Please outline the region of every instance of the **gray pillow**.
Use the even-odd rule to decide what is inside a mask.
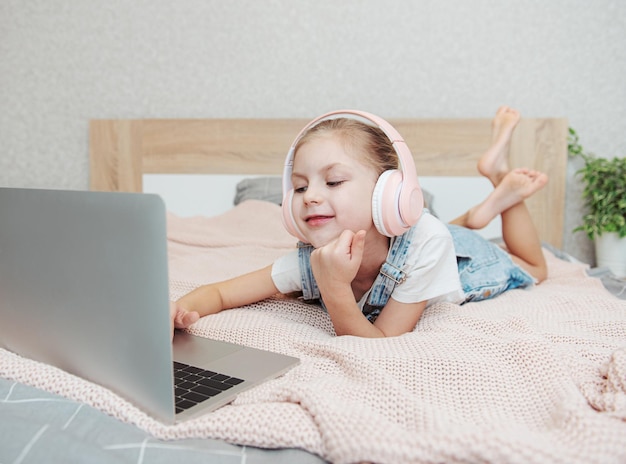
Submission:
[[[269,177],[247,178],[239,182],[236,187],[236,192],[233,205],[237,205],[243,201],[250,199],[262,200],[271,202],[281,206],[282,200],[282,178],[279,176],[271,176]]]

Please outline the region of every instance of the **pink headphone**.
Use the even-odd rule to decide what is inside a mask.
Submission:
[[[288,232],[303,242],[307,242],[294,220],[292,206],[294,191],[291,179],[293,168],[295,149],[301,138],[313,127],[324,120],[336,117],[348,116],[357,119],[362,118],[380,128],[391,141],[399,159],[399,170],[387,170],[380,175],[374,190],[372,198],[372,209],[373,221],[378,231],[385,236],[392,237],[401,235],[417,222],[422,213],[423,207],[423,195],[418,180],[412,155],[404,140],[393,126],[383,119],[370,113],[353,110],[339,110],[327,113],[316,118],[306,125],[300,132],[292,144],[286,157],[283,174],[283,200],[282,204],[283,222]]]

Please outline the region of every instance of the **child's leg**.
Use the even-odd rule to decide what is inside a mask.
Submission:
[[[493,143],[478,162],[478,171],[490,180],[494,186],[494,191],[482,202],[451,222],[458,225],[473,229],[483,228],[500,214],[502,221],[502,234],[505,245],[513,260],[539,281],[545,280],[547,273],[547,269],[539,238],[524,200],[543,187],[548,181],[546,174],[525,169],[509,170],[508,157],[511,136],[519,120],[519,112],[503,107],[498,110],[493,122]]]
[[[520,202],[505,211],[501,213],[502,223],[502,233],[504,242],[509,253],[514,262],[524,269],[536,279],[539,283],[547,278],[547,266],[541,246],[541,242],[538,234],[529,212],[524,202]],[[544,186],[547,181],[547,176],[545,176]]]
[[[537,232],[524,200],[540,189],[547,183],[548,179],[546,175],[542,173],[520,169],[516,169],[508,173],[494,190],[484,201],[450,223],[473,229],[479,229],[484,227],[494,218],[500,214],[502,225],[502,237],[506,247],[513,260],[539,281],[545,280],[547,273],[545,259]]]
[[[523,204],[524,200],[532,195],[546,184],[548,179],[546,175],[542,173],[525,169],[516,169],[508,172],[494,189],[483,202],[470,208],[467,212],[452,221],[450,223],[473,229],[481,229],[485,227],[494,219],[498,216],[502,215],[510,209],[519,204]],[[511,215],[507,213],[506,218],[502,217],[503,225],[508,220]],[[524,220],[531,220],[530,215],[523,214]]]
[[[515,110],[504,106],[499,108],[492,122],[492,144],[479,160],[476,167],[481,174],[490,180],[495,188],[510,170],[508,160],[511,139],[514,130],[520,119],[520,114]]]

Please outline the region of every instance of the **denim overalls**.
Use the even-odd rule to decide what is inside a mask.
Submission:
[[[452,236],[455,249],[460,280],[465,296],[464,302],[477,301],[495,297],[506,290],[528,286],[534,283],[534,278],[514,263],[508,254],[498,246],[468,228],[452,225],[447,225]],[[404,266],[416,225],[400,236],[392,239],[387,259],[383,264],[371,290],[362,312],[373,323],[387,302],[396,285],[402,284],[406,278]],[[319,300],[322,306],[326,310],[313,274],[310,263],[310,256],[314,248],[310,245],[299,243],[298,252],[301,273],[303,300]]]

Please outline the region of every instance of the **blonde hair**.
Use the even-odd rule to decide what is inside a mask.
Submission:
[[[397,154],[389,138],[381,129],[351,118],[337,118],[323,121],[311,128],[306,133],[298,142],[295,148],[295,155],[302,145],[318,137],[336,135],[343,141],[346,151],[356,156],[365,155],[364,161],[373,167],[379,176],[386,170],[398,169],[399,162]]]

